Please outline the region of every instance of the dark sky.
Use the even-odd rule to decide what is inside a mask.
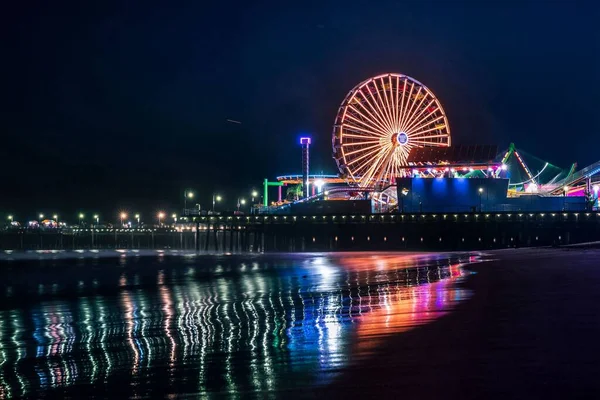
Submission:
[[[1,173],[0,210],[19,213],[58,212],[72,216],[81,209],[116,215],[119,208],[146,212],[177,205],[185,187],[197,189],[206,208],[214,191],[224,194],[231,209],[238,195],[246,195],[252,187],[260,189],[262,178],[300,171],[301,162],[298,138],[304,132],[313,136],[312,171],[337,172],[331,156],[332,123],[339,105],[352,86],[375,74],[400,71],[424,83],[440,98],[449,118],[454,143],[496,143],[505,148],[511,140],[528,152],[562,167],[577,161],[583,166],[600,159],[599,97],[600,93],[600,6],[594,1],[449,1],[291,2],[213,1],[159,2],[123,1],[40,2],[12,2],[21,9],[3,10],[0,169]],[[241,121],[242,125],[227,123],[226,118]]]

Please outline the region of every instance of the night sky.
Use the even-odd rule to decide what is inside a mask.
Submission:
[[[600,124],[598,120],[600,85],[600,6],[594,1],[463,1],[401,2],[295,2],[205,1],[153,3],[148,1],[12,2],[17,9],[3,11],[2,90],[0,165],[0,211],[32,215],[39,212],[73,215],[81,210],[115,217],[120,209],[147,213],[181,206],[185,187],[197,190],[203,207],[208,207],[213,191],[225,195],[227,208],[233,208],[238,195],[246,196],[252,188],[260,189],[263,178],[301,171],[299,136],[305,134],[313,135],[312,172],[337,173],[331,150],[332,125],[338,106],[352,86],[377,73],[402,72],[424,83],[440,98],[449,119],[454,144],[492,143],[504,148],[512,141],[531,154],[565,168],[577,160],[582,167],[600,159]]]

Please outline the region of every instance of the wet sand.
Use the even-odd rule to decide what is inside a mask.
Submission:
[[[600,393],[600,317],[600,249],[525,249],[490,252],[493,261],[467,266],[475,272],[463,285],[475,292],[471,299],[459,305],[455,311],[429,324],[389,338],[370,360],[348,368],[335,383],[324,388],[295,395],[339,398],[397,398],[410,399],[467,398],[480,399],[499,398],[597,398]]]

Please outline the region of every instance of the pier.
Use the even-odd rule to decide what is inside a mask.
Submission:
[[[25,229],[0,232],[0,250],[139,249],[173,249],[195,251],[202,253],[279,252],[293,252],[367,250],[431,250],[497,249],[502,248],[565,245],[600,240],[600,212],[523,213],[437,213],[334,215],[264,215],[242,216],[198,216],[190,223],[167,227],[133,228],[100,228],[32,230]]]

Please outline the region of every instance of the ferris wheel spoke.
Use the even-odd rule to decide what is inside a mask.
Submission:
[[[376,143],[378,144],[380,143],[379,140],[368,140],[364,142],[356,142],[342,143],[342,146],[345,147],[359,146],[363,146],[366,144]],[[346,136],[345,134],[344,136]]]
[[[386,131],[382,129],[384,128],[376,126],[354,117],[355,116],[347,115],[348,118],[376,132],[380,132],[379,133],[380,136],[384,136],[388,134],[387,131]]]
[[[404,104],[404,108],[399,120],[399,124],[400,126],[404,125],[407,113],[409,108],[410,102],[414,88],[414,83],[411,82],[411,88],[407,96],[406,91],[406,86],[405,84],[405,89],[403,92],[403,96],[406,100]]]
[[[344,152],[345,155],[348,156],[359,153],[363,152],[366,150],[377,148],[379,148],[379,143],[377,143],[377,144],[369,146],[364,147],[357,150],[355,150],[348,152]]]
[[[399,96],[400,78],[396,76],[396,88],[395,93],[394,114],[394,120],[395,128],[399,128]],[[390,83],[391,81],[391,76],[390,78]]]
[[[390,155],[385,173],[384,174],[384,179],[388,179],[388,183],[391,183],[393,179],[394,173],[396,166],[395,162],[396,156],[394,151]]]
[[[427,127],[443,118],[443,115],[434,118],[433,119],[431,115],[427,115],[419,121],[408,128],[404,130],[408,134],[413,134],[414,132],[418,132],[421,129]]]
[[[358,165],[355,170],[357,172],[365,173],[369,168],[376,164],[377,160],[379,160],[382,154],[384,154],[387,149],[388,148],[380,148],[375,152],[371,154],[370,154],[368,159],[362,159],[360,163]]]
[[[421,118],[422,115],[428,110],[431,105],[435,103],[435,99],[432,99],[426,106],[422,108],[420,112],[412,118],[412,122],[406,125],[403,129],[404,132],[408,132],[410,129],[416,125],[421,123],[426,120],[429,116],[428,114],[425,118]]]
[[[407,81],[405,78],[402,82],[402,91],[400,95],[400,106],[398,114],[397,123],[398,128],[402,123],[402,119],[404,114],[404,103],[406,90],[408,85],[407,86]],[[397,90],[400,91],[400,89]]]
[[[395,131],[395,126],[390,105],[391,104],[388,98],[388,93],[391,89],[391,87],[386,89],[386,85],[383,76],[380,81],[383,92],[383,97],[380,90],[377,93],[384,111],[386,115],[392,131]],[[384,100],[380,100],[383,98]],[[385,100],[385,104],[384,103]]]
[[[433,127],[428,129],[421,130],[416,132],[412,132],[409,134],[412,141],[414,139],[419,139],[421,135],[426,133],[442,129],[444,129],[436,126]],[[428,128],[426,127],[431,126],[431,123],[424,126],[422,127],[424,128]]]
[[[393,124],[389,116],[382,96],[381,95],[381,90],[385,90],[385,85],[380,89],[377,84],[381,83],[377,80],[373,80],[374,85],[376,94],[376,97],[372,94],[371,90],[367,85],[367,87],[372,95],[373,100],[381,116],[386,122],[389,127],[390,131],[393,131]]]
[[[403,131],[407,125],[413,122],[415,114],[420,108],[425,99],[427,95],[425,93],[419,102],[418,98],[422,91],[422,87],[419,87],[419,89],[411,106],[411,108],[406,118],[401,126],[401,130]]]
[[[370,95],[370,100],[366,96],[365,98],[369,103],[374,111],[377,111],[377,114],[382,122],[384,126],[386,126],[389,131],[391,132],[393,131],[392,127],[389,122],[390,121],[386,121],[386,119],[385,115],[381,109],[378,102],[372,92],[369,86],[367,84],[367,91],[368,91]]]
[[[371,166],[367,171],[365,175],[371,180],[380,181],[382,172],[387,168],[390,154],[394,150],[388,147],[382,150]]]
[[[363,135],[364,136],[369,137],[373,137],[382,138],[385,136],[378,132],[358,126],[351,125],[347,123],[343,125],[346,129],[351,131],[355,133],[362,133]]]
[[[402,152],[400,151],[393,154],[391,165],[390,176],[390,180],[395,179],[395,177],[399,175],[401,162]]]
[[[402,160],[403,160],[407,159],[410,149],[411,149],[415,146],[410,145],[412,146],[408,146],[400,147],[399,150],[399,155]]]
[[[448,143],[442,142],[416,142],[419,144],[428,146],[439,147],[449,147]]]
[[[371,121],[381,127],[384,131],[389,133],[390,128],[382,117],[377,111],[375,107],[367,95],[363,92],[361,87],[358,92],[361,96],[364,101],[358,103],[367,114],[371,117]],[[365,106],[368,105],[369,107]]]
[[[429,139],[438,138],[444,138],[449,136],[446,134],[440,134],[438,135],[433,135],[421,137],[419,137],[413,140],[413,142],[417,142]]]
[[[419,87],[417,92],[411,100],[411,104],[405,118],[402,122],[400,129],[404,131],[406,126],[412,122],[414,118],[414,115],[419,108],[421,104],[425,97],[422,97],[419,102],[419,96],[422,91],[422,87]]]
[[[353,160],[350,161],[345,165],[350,166],[361,160],[362,160],[365,158],[373,155],[382,150],[378,147],[366,153],[361,156],[356,158]]]
[[[363,114],[357,109],[351,105],[348,107],[362,117],[364,119],[369,121],[371,125],[377,126],[380,128],[376,130],[380,130],[383,133],[388,134],[389,130],[383,123],[379,121],[377,117],[372,114],[362,103],[359,103],[360,105],[370,117],[370,118],[367,117]],[[366,125],[366,124],[363,120],[362,123]]]
[[[377,151],[373,156],[366,160],[361,160],[362,162],[356,167],[355,171],[356,173],[360,172],[364,174],[363,175],[369,172],[371,168],[375,166],[387,149],[387,146],[386,148],[382,148]]]
[[[393,177],[395,173],[396,168],[395,159],[396,161],[395,151],[390,152],[390,153],[386,162],[386,168],[382,176],[384,180],[387,179],[389,184],[393,181]]]
[[[389,97],[390,110],[391,114],[391,119],[393,124],[394,132],[398,131],[397,116],[397,105],[395,101],[395,93],[397,93],[395,90],[394,83],[390,74],[388,77],[388,82],[389,90],[387,93]]]
[[[410,131],[406,131],[406,133],[412,137],[417,136],[422,133],[426,132],[428,131],[422,131],[423,128],[426,128],[430,126],[436,122],[444,118],[444,117],[445,116],[441,115],[431,120],[427,121],[423,124],[417,127],[413,128],[412,127]],[[437,129],[441,129],[445,128],[445,123],[444,125],[443,123],[444,127],[437,127],[432,128],[433,130]]]

